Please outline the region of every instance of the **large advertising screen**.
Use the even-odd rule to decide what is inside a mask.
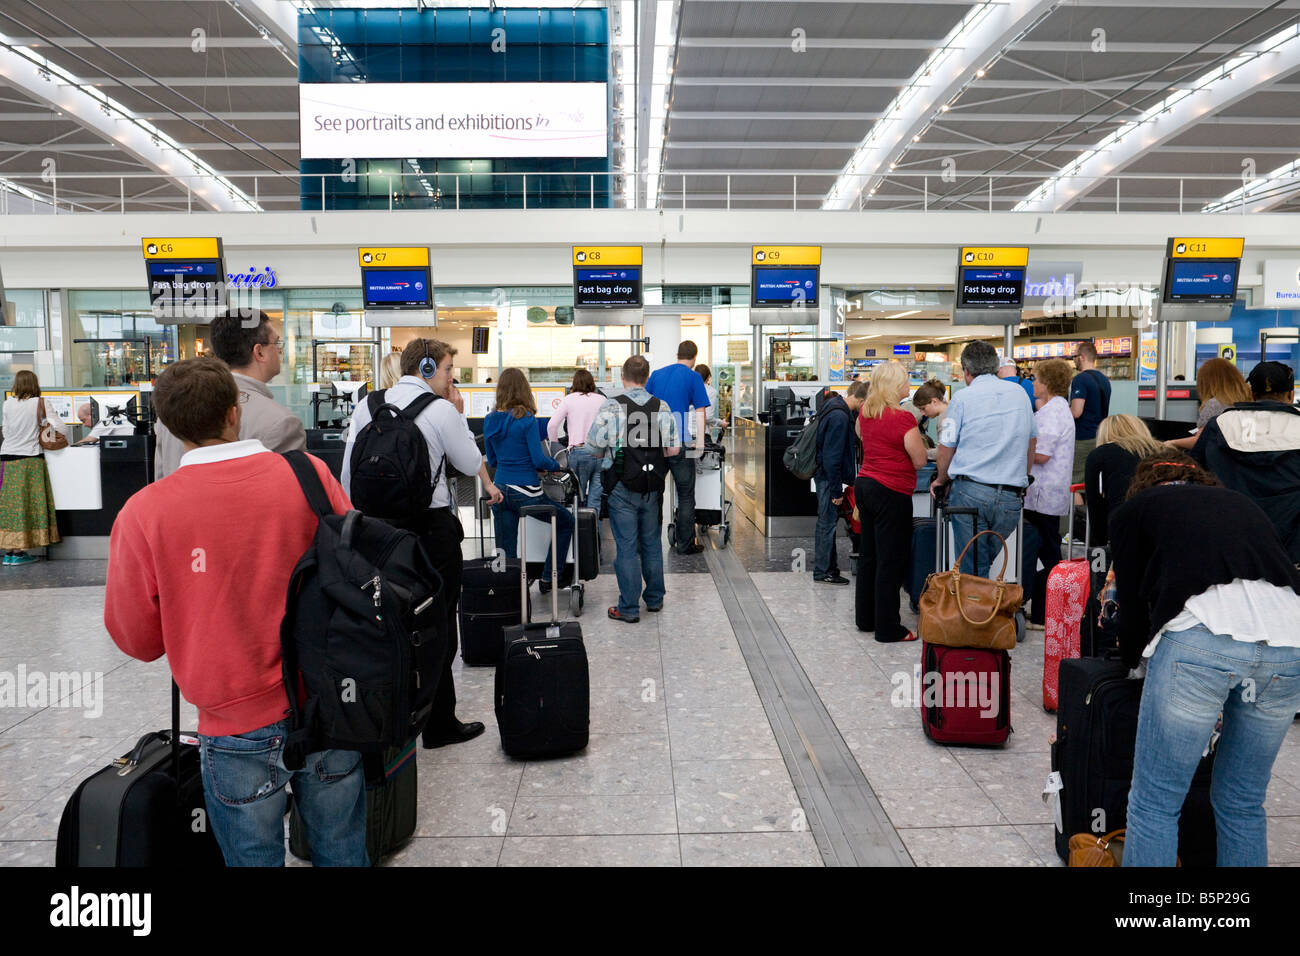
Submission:
[[[427,310],[432,308],[432,294],[429,268],[362,268],[363,301],[365,309],[416,309]]]
[[[957,304],[959,308],[1021,308],[1023,303],[1026,270],[1022,267],[998,267],[976,266],[961,268],[957,287]]]
[[[1172,303],[1189,303],[1230,302],[1235,299],[1240,262],[1236,260],[1170,259],[1168,263],[1164,301]]]
[[[814,307],[818,304],[819,269],[815,267],[778,267],[754,266],[753,271],[753,283],[752,306],[757,308]]]
[[[574,308],[599,308],[603,307],[638,308],[642,306],[642,284],[640,267],[630,266],[614,266],[601,269],[574,268]]]
[[[329,83],[300,85],[300,154],[303,159],[346,159],[422,157],[437,158],[476,158],[603,157],[607,156],[609,103],[606,83]]]

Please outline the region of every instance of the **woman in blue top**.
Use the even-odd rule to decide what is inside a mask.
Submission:
[[[494,410],[485,417],[483,429],[486,456],[489,464],[495,468],[494,482],[503,493],[503,501],[493,507],[497,543],[509,558],[517,558],[518,529],[522,508],[535,505],[548,506],[555,511],[557,522],[557,544],[560,556],[568,555],[573,526],[572,514],[546,496],[540,486],[539,470],[562,471],[562,465],[546,454],[541,442],[535,404],[528,381],[520,368],[507,368],[502,373],[496,390]],[[539,585],[543,593],[549,592],[552,579],[552,556],[548,554]],[[561,587],[568,586],[569,575],[562,575]]]

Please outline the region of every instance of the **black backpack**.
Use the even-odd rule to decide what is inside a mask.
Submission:
[[[665,489],[664,477],[669,469],[662,445],[658,416],[661,406],[660,400],[652,397],[646,405],[636,405],[624,394],[615,399],[626,408],[626,430],[622,438],[622,444],[615,457],[614,473],[617,479],[631,492],[642,494],[661,492]],[[634,436],[638,441],[637,445],[632,443]]]
[[[406,526],[430,509],[436,479],[432,472],[426,440],[415,421],[416,417],[439,397],[433,393],[421,394],[402,410],[385,402],[386,390],[370,394],[367,400],[372,420],[357,434],[350,461],[350,499],[355,507],[366,515]],[[439,462],[437,478],[441,478],[443,465]]]
[[[290,729],[286,742],[286,767],[299,770],[307,754],[331,748],[373,753],[408,742],[426,726],[448,648],[442,581],[417,535],[355,511],[336,515],[308,455],[296,450],[285,454],[313,511],[320,517],[315,538],[292,572],[281,630],[283,677],[288,692]],[[299,676],[306,701],[298,707]]]

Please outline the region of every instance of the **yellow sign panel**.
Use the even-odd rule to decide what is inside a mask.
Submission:
[[[429,251],[427,247],[360,247],[359,252],[360,266],[413,267],[429,267]]]
[[[1240,259],[1244,252],[1244,238],[1198,238],[1176,237],[1169,240],[1168,256],[1172,258]]]
[[[1028,247],[962,247],[960,253],[960,261],[963,266],[1027,267]]]
[[[221,246],[220,239],[214,238],[142,238],[142,248],[145,259],[221,259]]]
[[[1219,358],[1224,359],[1235,365],[1236,363],[1237,351],[1234,343],[1225,343],[1219,345],[1218,350]]]
[[[641,266],[643,262],[643,250],[641,246],[572,246],[573,266]]]
[[[752,249],[752,265],[763,265],[819,266],[821,258],[821,246],[769,245],[754,245]]]

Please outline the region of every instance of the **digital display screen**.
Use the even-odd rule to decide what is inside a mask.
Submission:
[[[613,266],[599,269],[574,268],[574,308],[623,307],[638,308],[642,306],[642,285],[641,268],[637,266]]]
[[[224,306],[223,296],[225,278],[219,260],[178,260],[148,259],[146,263],[151,305],[155,312],[174,318],[192,315],[196,320],[210,318],[211,309]]]
[[[961,267],[957,293],[958,307],[991,308],[1021,308],[1023,301],[1026,269],[1022,267]]]
[[[432,292],[429,270],[425,268],[362,268],[363,301],[365,309],[432,309]]]
[[[1230,302],[1235,298],[1240,261],[1236,260],[1217,260],[1171,259],[1169,263],[1164,302]]]
[[[472,354],[487,354],[489,350],[489,345],[490,327],[472,327]]]
[[[815,267],[754,267],[753,272],[753,284],[752,307],[813,307],[817,305],[819,277],[819,269]]]

